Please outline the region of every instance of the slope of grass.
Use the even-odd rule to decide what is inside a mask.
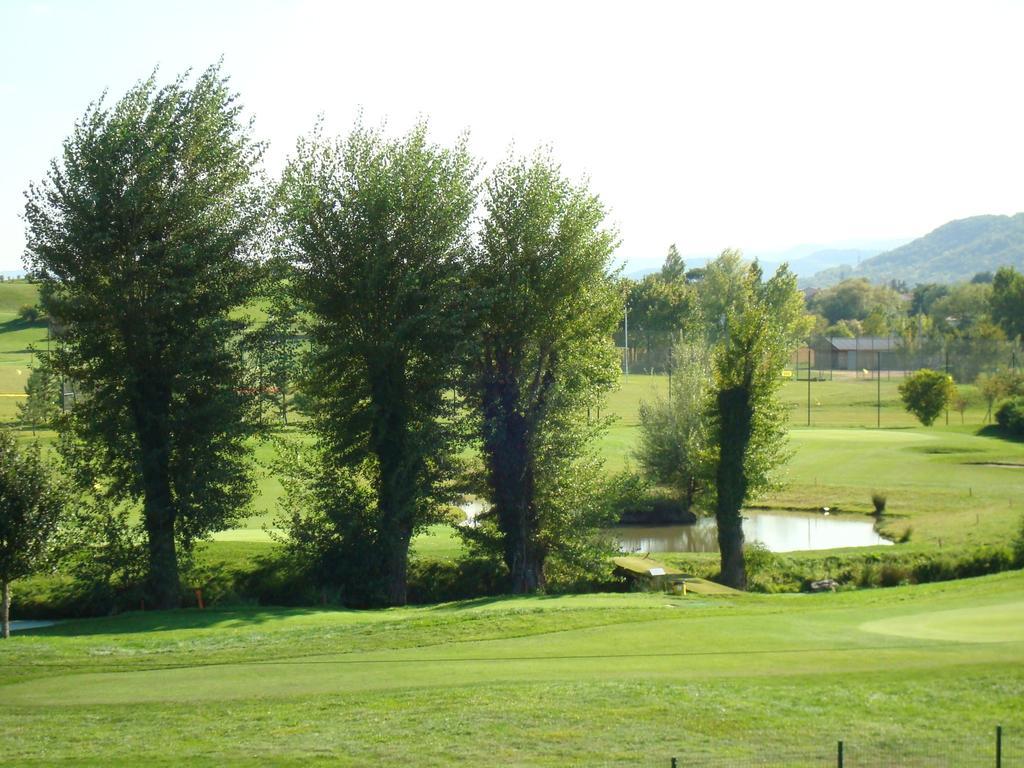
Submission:
[[[667,765],[669,755],[679,755],[682,765],[741,765],[754,756],[774,765],[820,765],[840,737],[851,751],[886,750],[903,765],[935,765],[935,758],[990,758],[991,728],[1000,721],[1011,736],[1024,730],[1024,572],[946,584],[816,596],[675,597],[643,594],[481,600],[431,607],[377,611],[253,610],[140,614],[63,624],[0,643],[0,726],[6,734],[4,758],[18,764],[366,764]],[[914,755],[930,746],[931,761]]]

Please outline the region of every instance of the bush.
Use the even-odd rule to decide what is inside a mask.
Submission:
[[[871,498],[874,509],[874,515],[883,515],[886,509],[887,497],[886,493],[879,492],[873,492]]]
[[[1003,430],[1012,435],[1019,436],[1024,436],[1024,396],[1017,396],[1003,402],[996,411],[996,422]]]
[[[34,323],[41,319],[42,315],[41,309],[35,305],[24,305],[18,308],[18,315],[21,320],[28,323]]]
[[[946,374],[928,369],[921,369],[904,380],[898,389],[906,410],[914,415],[924,426],[931,426],[942,411],[955,397],[955,389],[951,377]]]

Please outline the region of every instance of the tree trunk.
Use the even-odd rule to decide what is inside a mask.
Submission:
[[[2,585],[2,607],[0,607],[0,637],[7,640],[10,636],[10,615],[11,593],[11,587],[10,582],[4,581]]]
[[[415,511],[421,458],[412,454],[405,390],[406,383],[404,365],[395,362],[393,365],[379,370],[372,383],[372,399],[377,412],[371,429],[370,446],[378,461],[379,470],[378,505],[380,520],[379,537],[380,555],[383,568],[383,589],[388,605],[406,605],[407,599],[408,553],[415,522]]]
[[[181,590],[175,539],[175,526],[176,512],[170,485],[170,437],[168,429],[170,394],[166,387],[142,384],[133,405],[139,446],[144,498],[144,525],[147,535],[149,562],[147,593],[153,607],[159,609],[179,609],[181,602]]]
[[[524,594],[535,592],[544,586],[543,570],[546,553],[535,541],[539,526],[534,502],[535,492],[535,478],[533,458],[526,419],[518,410],[519,390],[514,378],[508,374],[497,377],[501,384],[494,384],[485,395],[485,420],[489,426],[485,449],[494,505],[504,544],[504,560],[509,572],[510,588],[513,593]]]
[[[749,387],[735,387],[717,392],[717,400],[720,434],[720,455],[716,475],[716,489],[717,493],[716,516],[721,562],[721,582],[736,589],[745,589],[747,585],[743,548],[744,538],[742,527],[742,506],[746,498],[747,482],[744,466],[744,459],[751,436],[753,415]]]

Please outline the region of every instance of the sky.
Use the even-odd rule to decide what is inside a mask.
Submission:
[[[309,133],[320,115],[329,133],[346,134],[358,115],[399,135],[424,116],[436,141],[447,144],[468,130],[471,149],[485,165],[547,145],[569,175],[586,178],[606,204],[621,239],[619,257],[630,270],[660,263],[671,242],[686,256],[713,254],[731,246],[761,256],[809,243],[838,248],[915,238],[956,217],[1024,211],[1024,105],[1019,78],[1024,70],[1024,2],[824,2],[684,2],[525,0],[510,2],[247,0],[128,2],[77,0],[0,0],[0,270],[19,270],[24,247],[23,194],[30,181],[40,179],[89,103],[106,93],[111,103],[157,67],[163,81],[223,58],[224,69],[254,122],[255,135],[269,142],[266,170],[276,176],[300,136]]]

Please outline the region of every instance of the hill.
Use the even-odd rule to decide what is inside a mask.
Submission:
[[[1011,266],[1024,270],[1024,212],[1012,216],[986,215],[954,220],[911,242],[863,261],[857,266],[848,264],[819,272],[803,282],[806,287],[827,287],[849,277],[863,277],[877,283],[900,279],[910,285],[931,282],[954,282],[968,280],[978,272],[994,271],[1001,266]]]

